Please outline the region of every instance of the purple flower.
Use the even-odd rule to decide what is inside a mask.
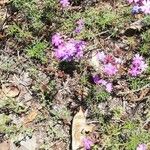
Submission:
[[[65,8],[69,6],[70,4],[69,0],[60,0],[60,4],[63,5],[61,6]]]
[[[59,45],[58,47],[54,49],[55,53],[55,56],[59,59],[64,59],[65,53],[65,46],[63,45]]]
[[[145,62],[143,58],[143,57],[138,54],[136,54],[133,59],[131,66],[129,70],[129,74],[133,75],[131,76],[135,76],[139,75],[146,70],[148,66]]]
[[[126,0],[130,3],[136,3],[142,0]]]
[[[79,59],[79,58],[83,57],[83,50],[85,49],[86,45],[87,44],[83,41],[79,40],[80,41],[73,41],[75,42],[76,52],[76,53],[75,57]]]
[[[76,33],[80,33],[81,31],[84,27],[84,21],[81,19],[80,18],[77,22],[77,26],[75,30]]]
[[[147,150],[146,144],[139,144],[137,148],[135,149],[138,150]]]
[[[95,84],[103,84],[101,85],[105,86],[106,91],[110,93],[111,92],[113,88],[112,87],[112,83],[108,83],[106,80],[102,79],[100,79],[98,75],[94,75],[96,76],[93,76],[93,80]]]
[[[52,38],[52,44],[55,46],[59,46],[62,42],[63,44],[63,41],[62,36],[58,33],[57,33],[53,35]]]
[[[133,3],[136,5],[132,8],[132,12],[133,14],[137,13],[142,12],[146,14],[150,14],[150,0],[127,0],[130,4]]]
[[[110,76],[115,75],[117,72],[118,71],[116,66],[111,64],[112,63],[107,63],[109,64],[105,64],[103,69],[104,73],[105,73]]]
[[[99,84],[101,79],[100,79],[98,75],[94,75],[96,76],[93,76],[93,80],[95,84]]]
[[[140,7],[136,5],[134,6],[133,6],[132,10],[132,14],[136,14],[141,12],[141,7]]]
[[[150,14],[150,0],[143,0],[142,3],[143,5],[140,7],[143,13],[144,12],[146,14]]]
[[[53,43],[55,43],[52,45],[55,45],[55,50],[54,48],[56,58],[60,59],[58,60],[66,61],[70,61],[74,59],[78,59],[82,57],[83,57],[83,51],[85,47],[85,42],[83,41],[71,39],[70,39],[67,41],[57,42],[60,40],[56,40],[56,43],[54,39]]]
[[[87,150],[90,150],[93,145],[93,143],[90,139],[86,138],[84,138],[83,141],[84,148]]]
[[[71,41],[67,41],[69,42],[66,42],[63,44],[59,46],[57,46],[59,47],[55,49],[55,56],[59,59],[63,61],[68,60],[66,61],[71,61],[72,60],[74,55],[76,51],[76,49],[74,43]]]

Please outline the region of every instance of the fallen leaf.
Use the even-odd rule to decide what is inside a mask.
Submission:
[[[4,85],[3,83],[2,87],[2,91],[5,95],[7,97],[13,98],[18,96],[20,92],[19,88],[17,86],[13,85]]]
[[[21,141],[20,144],[22,146],[26,149],[29,150],[36,150],[37,146],[36,139],[35,135],[34,137],[33,135],[31,139],[27,138],[26,139],[25,141]]]
[[[72,150],[76,150],[78,149],[82,150],[84,149],[83,146],[83,140],[86,136],[85,133],[86,131],[91,132],[92,132],[94,126],[92,125],[87,125],[86,120],[86,116],[84,112],[83,113],[81,106],[80,109],[78,113],[74,116],[72,126]]]
[[[10,150],[10,145],[9,141],[5,141],[1,143],[0,144],[0,150]]]
[[[28,115],[24,117],[23,121],[24,125],[25,125],[33,121],[34,119],[35,121],[36,116],[37,118],[38,112],[38,111],[34,109],[28,114]]]
[[[137,32],[142,31],[140,30],[146,26],[147,25],[143,23],[143,19],[141,19],[131,24],[124,32],[125,35],[128,36],[132,36]]]
[[[54,150],[65,150],[66,149],[65,146],[66,148],[66,143],[65,143],[62,141],[58,141],[57,143],[57,140],[54,144],[54,146],[53,144],[50,148]]]
[[[9,2],[9,0],[0,0],[0,5],[3,5]]]
[[[0,32],[0,40],[4,39],[5,37],[5,35],[4,34]]]

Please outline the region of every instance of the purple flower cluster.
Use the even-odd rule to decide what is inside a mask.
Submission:
[[[52,44],[57,47],[58,46],[62,44],[63,42],[62,36],[58,33],[57,33],[53,35],[52,38]]]
[[[116,75],[120,67],[123,63],[123,61],[119,58],[117,58],[113,56],[110,54],[106,54],[102,51],[103,52],[99,52],[96,54],[97,55],[92,57],[96,57],[96,61],[100,62],[101,64],[99,66],[104,74],[108,76],[109,77]],[[144,60],[144,58],[138,54],[136,54],[133,58],[132,63],[129,69],[128,73],[132,76],[134,77],[139,75],[144,72],[147,68],[148,66]],[[105,87],[106,91],[111,92],[112,90],[112,83],[108,83],[106,80],[100,79],[98,75],[94,75],[96,76],[93,76],[93,79],[94,83],[103,85]]]
[[[131,76],[136,76],[141,74],[141,73],[145,71],[148,66],[145,62],[143,58],[143,57],[138,54],[136,54],[133,59],[129,72],[129,74],[133,75]]]
[[[98,75],[94,75],[96,76],[93,76],[93,80],[95,84],[100,84],[104,86],[105,86],[106,91],[110,93],[112,90],[112,83],[108,83],[106,80],[100,79]]]
[[[131,4],[132,2],[133,6],[132,11],[133,14],[142,12],[146,14],[150,14],[150,0],[126,0]]]
[[[83,141],[83,143],[85,150],[90,150],[93,145],[93,142],[89,139],[88,138],[84,138]]]
[[[146,144],[139,144],[137,148],[135,149],[138,150],[147,150],[147,148]]]
[[[54,47],[55,54],[56,58],[57,58],[62,61],[70,61],[74,59],[80,59],[83,55],[83,51],[85,47],[85,42],[81,40],[70,39],[64,40],[64,38],[58,33],[57,33],[52,36],[52,44]]]
[[[98,59],[103,63],[103,71],[106,75],[111,76],[116,74],[118,70],[117,68],[118,64],[122,61],[120,60],[119,59],[114,57],[111,55],[107,55],[103,52],[99,52],[97,55]]]
[[[69,6],[70,4],[69,0],[61,0],[59,1],[62,7],[65,8]]]
[[[81,31],[84,27],[84,23],[83,19],[80,19],[76,22],[77,26],[75,30],[76,33],[80,33]]]

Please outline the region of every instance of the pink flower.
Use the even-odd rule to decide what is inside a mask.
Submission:
[[[63,41],[62,36],[58,33],[57,33],[53,35],[52,38],[52,44],[55,46],[59,46],[62,42],[63,44]]]
[[[143,62],[143,57],[138,54],[136,54],[133,59],[133,63],[136,64],[140,64],[141,62],[142,60]]]
[[[137,70],[139,69],[137,68],[132,67],[129,71],[129,74],[131,74],[131,76],[136,76],[141,74],[141,71]]]
[[[144,4],[140,7],[142,11],[146,14],[150,14],[150,0],[143,0],[142,4]]]
[[[107,82],[106,80],[100,79],[99,82],[101,84],[105,86],[106,86]]]
[[[69,6],[70,4],[69,0],[60,0],[60,4],[61,4],[63,8],[64,6],[64,8]]]
[[[115,75],[117,72],[118,71],[115,65],[113,65],[110,63],[106,64],[105,64],[103,69],[104,73],[105,73],[110,76]]]
[[[137,148],[135,149],[138,150],[147,150],[146,144],[139,144]]]
[[[102,62],[104,62],[104,61],[106,57],[105,53],[103,51],[98,53],[97,54],[98,59]]]
[[[131,66],[129,70],[129,74],[133,75],[131,76],[135,76],[139,75],[146,70],[148,66],[145,62],[143,58],[143,57],[138,54],[136,54],[133,59]]]
[[[148,66],[143,60],[140,65],[141,72],[145,71],[148,67]]]
[[[105,59],[104,60],[104,64],[112,63],[113,65],[115,62],[115,58],[111,55],[106,55]]]
[[[112,83],[107,83],[106,86],[106,91],[110,93],[112,90]]]
[[[93,145],[93,143],[90,139],[86,138],[84,138],[83,141],[84,148],[87,150],[90,150]]]

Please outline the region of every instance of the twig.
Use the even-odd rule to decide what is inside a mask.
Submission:
[[[86,123],[89,124],[99,123],[99,121],[91,121],[89,122]]]
[[[150,83],[148,84],[147,84],[144,86],[135,90],[133,90],[125,92],[119,92],[118,95],[122,95],[126,94],[124,95],[128,94],[140,91],[148,87],[150,87]]]

